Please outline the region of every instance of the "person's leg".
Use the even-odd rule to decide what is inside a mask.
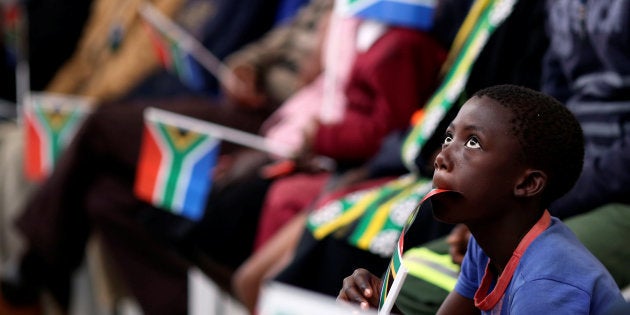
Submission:
[[[630,259],[630,249],[626,241],[630,238],[630,205],[622,204],[610,204],[581,215],[567,219],[566,223],[582,242],[604,265],[612,275],[620,288],[624,288],[630,284],[630,268],[628,268]]]
[[[306,213],[304,212],[295,215],[272,236],[239,267],[232,278],[232,289],[235,295],[247,308],[253,314],[257,303],[258,296],[262,283],[287,265],[297,244],[304,227],[306,219]]]
[[[175,216],[163,210],[157,209],[136,199],[131,188],[132,183],[116,176],[104,175],[96,179],[87,195],[86,204],[90,221],[103,244],[104,251],[116,274],[120,276],[125,288],[135,297],[145,314],[183,315],[187,314],[187,273],[189,264],[177,251],[176,245],[163,238],[158,237],[139,223],[139,218],[148,213],[157,213],[171,216],[171,222],[175,225],[179,222]]]
[[[306,209],[321,193],[326,183],[330,178],[330,173],[324,173],[310,174],[304,173],[300,173],[277,179],[270,188],[265,198],[258,226],[254,247],[256,249],[260,247],[288,222],[295,216]]]

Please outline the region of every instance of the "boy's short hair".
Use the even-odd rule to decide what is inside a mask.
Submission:
[[[522,147],[522,158],[525,163],[542,170],[548,175],[548,180],[542,196],[542,206],[546,207],[553,201],[568,192],[574,185],[581,173],[584,156],[584,141],[581,126],[575,117],[566,107],[553,97],[528,88],[512,85],[498,85],[483,89],[474,94],[478,97],[486,96],[495,100],[513,113],[513,117],[510,122],[512,126],[512,134],[517,137]]]

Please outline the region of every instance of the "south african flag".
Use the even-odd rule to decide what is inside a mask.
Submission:
[[[141,199],[161,208],[195,221],[202,218],[205,206],[212,182],[212,172],[218,156],[220,141],[203,130],[202,122],[185,116],[149,107],[145,112],[145,125],[135,183],[135,194]]]
[[[62,152],[69,143],[92,107],[92,100],[83,97],[45,93],[33,93],[28,97],[24,108],[25,146],[24,164],[26,177],[33,181],[42,181],[52,170],[57,160]]]
[[[144,25],[153,47],[156,55],[163,67],[173,74],[177,75],[180,81],[189,88],[194,91],[201,91],[205,86],[205,80],[202,68],[194,58],[176,38],[159,30],[151,21],[147,20]]]

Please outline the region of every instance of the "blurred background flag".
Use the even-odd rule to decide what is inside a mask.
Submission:
[[[15,80],[9,80],[9,82],[0,82],[0,88],[11,87],[15,86],[15,99],[17,106],[10,110],[11,114],[7,115],[6,106],[1,106],[2,117],[13,117],[21,114],[21,109],[18,109],[25,103],[25,99],[30,90],[30,73],[28,61],[27,29],[28,21],[27,13],[23,1],[15,0],[0,0],[0,49],[3,49],[0,55],[4,55],[5,59],[0,61],[6,65],[6,67],[0,67],[15,71]],[[8,96],[13,99],[12,92]],[[1,101],[0,104],[5,104]]]
[[[437,0],[338,0],[336,4],[338,12],[342,14],[351,15],[366,19],[371,19],[383,22],[390,25],[404,26],[424,30],[429,30],[432,26],[433,15]]]
[[[145,25],[156,54],[165,69],[178,76],[181,82],[194,91],[201,91],[205,85],[205,81],[201,67],[190,54],[180,45],[176,39],[161,31],[154,26],[151,22],[147,22]]]
[[[28,97],[23,110],[25,129],[25,174],[28,179],[34,181],[41,181],[51,172],[60,154],[70,142],[78,129],[91,110],[93,102],[91,99],[83,97],[45,93],[32,93]]]
[[[22,14],[20,6],[17,1],[6,1],[4,2],[0,2],[0,9],[2,12],[2,18],[0,27],[2,32],[4,47],[6,51],[7,62],[11,65],[15,66],[17,59],[19,47],[18,36],[22,22]]]
[[[203,122],[190,118],[165,111],[148,109],[145,113],[145,123],[134,189],[138,197],[156,206],[195,221],[202,218],[208,196],[212,183],[212,173],[218,157],[220,141],[211,134],[204,130]]]

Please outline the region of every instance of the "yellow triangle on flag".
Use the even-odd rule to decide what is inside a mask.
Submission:
[[[171,139],[176,150],[180,151],[184,151],[187,149],[201,137],[205,135],[183,128],[174,126],[165,126],[165,128],[169,138]]]
[[[71,113],[63,111],[57,107],[49,110],[43,110],[43,114],[48,122],[50,127],[56,132],[60,131],[65,125],[71,116]]]

